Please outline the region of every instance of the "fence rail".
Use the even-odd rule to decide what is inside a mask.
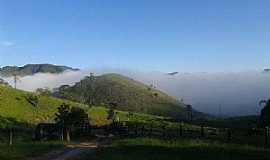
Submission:
[[[127,122],[122,122],[115,125],[114,124],[114,128],[111,132],[117,135],[122,136],[138,136],[157,137],[166,139],[189,138],[216,140],[219,141],[233,143],[245,144],[269,147],[269,131],[270,131],[268,127],[264,128],[240,129],[232,128],[234,129],[226,128],[215,128],[203,126],[196,127],[192,128],[183,126],[183,123],[179,123],[178,127],[168,127],[165,125],[134,124]]]
[[[270,146],[269,129],[268,127],[264,128],[240,129],[232,128],[234,129],[226,128],[216,128],[203,126],[191,127],[182,123],[174,123],[177,124],[173,126],[169,126],[165,124],[143,123],[120,122],[116,122],[109,125],[100,127],[88,125],[84,126],[75,126],[69,129],[68,138],[75,139],[79,137],[89,137],[97,135],[110,135],[110,134],[123,137],[156,137],[160,138],[173,140],[178,138],[203,139],[214,140],[224,142],[234,143],[245,144],[268,147]],[[64,129],[58,128],[55,129],[49,128],[46,133],[46,127],[41,130],[25,129],[0,129],[0,143],[4,143],[10,145],[17,143],[21,141],[31,141],[37,138],[35,135],[38,132],[42,131],[43,137],[40,137],[40,140],[50,140],[53,136],[54,140],[64,140],[66,136],[62,134],[66,133]]]

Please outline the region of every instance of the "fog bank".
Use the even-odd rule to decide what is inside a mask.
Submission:
[[[110,69],[86,69],[79,71],[67,71],[61,74],[37,74],[30,76],[21,77],[17,85],[17,88],[29,91],[33,91],[39,88],[43,88],[47,87],[51,89],[66,84],[71,85],[88,75],[91,71],[97,75],[108,73],[119,73],[130,77],[136,80],[143,82],[148,85],[152,84],[158,88],[175,97],[193,105],[193,107],[201,111],[218,115],[241,115],[258,114],[261,108],[258,104],[259,100],[270,98],[270,73],[252,72],[230,73],[180,73],[173,76],[160,72],[142,72],[126,70]],[[14,80],[11,76],[10,78],[2,78],[7,81],[12,85]]]

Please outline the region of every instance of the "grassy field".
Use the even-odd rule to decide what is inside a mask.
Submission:
[[[12,146],[8,146],[3,144],[0,144],[0,159],[3,160],[25,160],[30,158],[28,157],[33,157],[38,156],[44,153],[46,153],[52,150],[62,149],[64,146],[64,144],[60,142],[33,142],[29,143],[29,142],[27,143],[22,143],[16,144]]]
[[[53,142],[43,143],[33,142],[32,139],[33,131],[31,129],[14,133],[14,144],[12,147],[8,147],[8,133],[1,133],[1,129],[11,127],[18,127],[23,126],[24,129],[33,127],[38,123],[54,122],[54,117],[58,107],[62,104],[65,103],[82,108],[89,114],[91,125],[101,126],[112,122],[107,120],[108,110],[107,108],[101,106],[91,107],[78,103],[46,96],[37,95],[33,93],[16,90],[9,87],[0,86],[0,160],[12,160],[23,159],[44,153],[55,149],[64,147],[64,144]],[[270,151],[262,148],[258,148],[245,145],[241,145],[223,144],[220,142],[209,141],[205,140],[179,139],[175,141],[168,141],[156,139],[142,138],[116,140],[111,147],[105,148],[98,151],[95,157],[91,157],[91,159],[100,160],[126,160],[145,160],[159,160],[168,159],[172,160],[176,159],[195,160],[201,159],[214,160],[235,160],[233,159],[242,160],[257,160],[270,159]],[[148,125],[153,123],[156,127],[166,126],[166,130],[179,128],[179,123],[174,123],[163,120],[167,118],[152,115],[126,112],[122,111],[116,111],[116,119]],[[194,125],[184,124],[183,128],[200,131],[200,127]],[[36,98],[36,100],[34,104],[28,101],[32,97]],[[87,156],[80,160],[89,160]],[[250,138],[250,139],[258,141],[258,139],[254,139]]]
[[[111,146],[99,150],[95,156],[84,155],[77,160],[142,160],[263,160],[270,159],[270,149],[257,148],[249,146],[238,145],[230,144],[223,144],[216,142],[211,141],[193,140],[186,140],[168,141],[156,139],[142,138],[133,139],[115,140]]]
[[[34,125],[41,122],[46,123],[53,122],[57,109],[62,103],[66,103],[72,106],[80,107],[86,110],[89,114],[90,120],[92,125],[100,126],[111,122],[107,120],[107,108],[101,106],[97,107],[91,107],[82,104],[60,99],[47,96],[36,95],[32,93],[14,89],[9,87],[5,87],[0,85],[0,128],[5,128],[11,126],[19,126],[20,124],[29,125]],[[129,119],[135,121],[144,121],[156,119],[160,119],[161,117],[144,114],[139,114],[135,113],[130,116],[128,112],[116,111],[116,116],[121,120],[127,120]],[[37,97],[37,102],[36,106],[32,104],[27,100],[31,96]]]

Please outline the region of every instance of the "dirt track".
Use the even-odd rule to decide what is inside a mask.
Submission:
[[[97,142],[84,142],[82,143],[67,145],[67,148],[63,150],[55,151],[53,151],[39,157],[28,159],[31,160],[65,160],[75,158],[81,155],[82,154],[87,152],[89,154],[94,153],[98,146]]]

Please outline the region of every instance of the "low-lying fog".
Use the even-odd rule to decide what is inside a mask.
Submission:
[[[128,76],[136,80],[144,82],[146,84],[152,84],[158,88],[179,99],[183,99],[185,103],[191,103],[196,110],[218,115],[231,115],[229,116],[242,115],[259,114],[261,108],[258,104],[260,100],[270,98],[270,73],[256,72],[226,73],[182,73],[172,76],[165,73],[157,72],[140,72],[124,70],[102,69],[98,70],[85,70],[74,72],[69,71],[61,74],[36,74],[32,76],[21,77],[17,85],[18,88],[29,91],[33,91],[37,88],[43,88],[45,87],[54,88],[64,84],[73,84],[92,72],[98,75],[111,72],[118,73]],[[13,77],[8,78],[3,78],[13,86]]]

